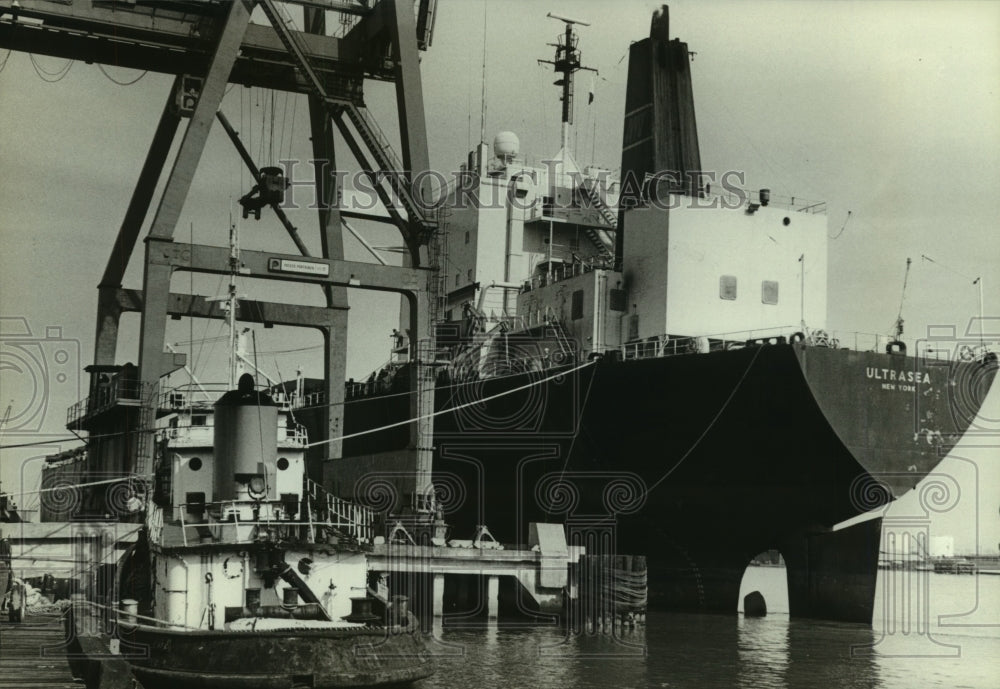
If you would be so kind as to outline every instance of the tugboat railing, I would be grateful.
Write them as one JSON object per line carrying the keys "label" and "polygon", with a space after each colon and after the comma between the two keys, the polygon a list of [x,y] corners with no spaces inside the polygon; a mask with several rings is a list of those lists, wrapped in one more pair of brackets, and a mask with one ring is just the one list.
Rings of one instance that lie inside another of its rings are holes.
{"label": "tugboat railing", "polygon": [[[211,408],[220,397],[230,390],[230,386],[223,383],[211,383],[207,384],[184,384],[171,387],[161,392],[157,400],[159,410],[180,412],[192,408]],[[279,391],[271,393],[271,398],[281,411],[289,411],[296,406],[295,394],[286,394]]]}
{"label": "tugboat railing", "polygon": [[[271,530],[286,532],[301,529],[313,540],[316,528],[330,528],[340,530],[348,537],[360,543],[372,543],[374,515],[369,508],[327,494],[325,502],[310,493],[301,503],[305,518],[295,519],[272,518],[266,510],[259,518],[248,520],[240,518],[240,510],[259,507],[258,502],[243,500],[230,500],[209,502],[183,503],[178,505],[179,523],[182,544],[186,547],[201,540],[204,528],[225,534],[228,527],[228,535],[213,536],[214,542],[234,544],[257,542],[258,538],[255,527],[261,526]],[[188,521],[184,516],[190,512],[214,512],[226,518],[209,521]],[[198,535],[189,537],[190,529],[195,529]]]}
{"label": "tugboat railing", "polygon": [[326,491],[319,483],[307,478],[306,483],[306,492],[314,508],[321,509],[325,507],[327,522],[333,523],[335,528],[343,528],[352,536],[363,542],[371,542],[373,537],[374,512],[370,508],[333,495]]}

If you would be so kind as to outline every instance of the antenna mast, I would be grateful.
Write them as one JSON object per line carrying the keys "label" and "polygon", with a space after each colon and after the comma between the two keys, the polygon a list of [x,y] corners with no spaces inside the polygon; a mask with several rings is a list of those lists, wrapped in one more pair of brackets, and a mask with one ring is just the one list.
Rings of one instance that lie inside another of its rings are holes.
{"label": "antenna mast", "polygon": [[486,120],[487,102],[486,97],[487,93],[486,88],[487,52],[488,33],[487,32],[487,4],[484,2],[483,33],[483,38],[484,42],[483,49],[483,55],[481,79],[482,79],[481,90],[481,134],[480,143],[485,143]]}
{"label": "antenna mast", "polygon": [[547,17],[561,21],[566,24],[565,34],[558,37],[557,43],[547,45],[555,47],[556,51],[554,60],[538,60],[539,64],[552,64],[555,72],[562,76],[553,84],[562,87],[562,126],[561,133],[563,150],[568,152],[570,127],[573,123],[573,98],[574,90],[573,85],[575,72],[585,70],[597,73],[598,70],[580,65],[581,55],[577,47],[578,43],[578,37],[573,31],[574,24],[589,27],[590,23],[549,13]]}
{"label": "antenna mast", "polygon": [[237,368],[239,364],[238,339],[236,328],[236,313],[238,306],[238,297],[236,285],[236,278],[239,268],[238,228],[231,215],[230,221],[229,246],[230,250],[229,265],[230,269],[228,293],[226,302],[227,314],[227,321],[229,328],[229,389],[235,389],[237,376]]}

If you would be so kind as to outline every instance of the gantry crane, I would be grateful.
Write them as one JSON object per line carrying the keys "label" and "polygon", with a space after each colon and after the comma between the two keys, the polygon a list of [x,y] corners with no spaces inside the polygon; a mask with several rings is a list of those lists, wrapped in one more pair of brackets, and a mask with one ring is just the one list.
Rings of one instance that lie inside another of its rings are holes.
{"label": "gantry crane", "polygon": [[[403,294],[409,306],[410,358],[418,374],[411,377],[411,418],[426,417],[433,409],[433,371],[423,359],[433,350],[433,326],[429,323],[434,285],[427,247],[437,226],[423,191],[412,182],[430,168],[418,54],[431,45],[436,0],[224,0],[157,2],[138,0],[80,0],[70,3],[24,0],[0,0],[0,48],[171,74],[175,77],[99,285],[92,387],[100,374],[115,367],[120,317],[125,312],[141,312],[138,379],[143,411],[127,472],[149,474],[155,449],[144,433],[151,427],[160,378],[185,365],[183,355],[164,350],[167,317],[225,318],[218,303],[196,295],[170,292],[170,279],[175,270],[225,275],[231,270],[228,248],[179,242],[174,231],[214,121],[220,119],[262,191],[246,203],[272,207],[301,253],[241,250],[239,272],[246,277],[299,282],[323,289],[326,302],[323,307],[243,300],[242,321],[315,328],[324,334],[325,440],[342,437],[347,328],[347,287]],[[333,165],[336,155],[332,128],[337,127],[403,237],[407,259],[402,267],[345,261],[341,231],[342,215],[367,218],[338,207],[337,176],[315,174],[321,256],[311,257],[297,231],[280,210],[280,194],[266,193],[272,171],[258,170],[218,109],[229,82],[308,95],[313,157]],[[395,83],[402,157],[397,157],[364,105],[365,79]],[[408,453],[413,479],[399,490],[417,496],[430,487],[432,424],[413,422]],[[146,235],[142,289],[126,289],[121,282],[151,207],[155,189],[169,162],[169,171]],[[280,16],[280,4],[303,5],[304,31],[291,30]],[[327,36],[327,12],[351,16],[352,24],[342,37]],[[189,120],[171,163],[168,159],[182,120]],[[326,443],[326,459],[340,458],[341,443]],[[249,21],[258,5],[271,24],[267,26]],[[88,409],[82,410],[73,427],[88,431]]]}

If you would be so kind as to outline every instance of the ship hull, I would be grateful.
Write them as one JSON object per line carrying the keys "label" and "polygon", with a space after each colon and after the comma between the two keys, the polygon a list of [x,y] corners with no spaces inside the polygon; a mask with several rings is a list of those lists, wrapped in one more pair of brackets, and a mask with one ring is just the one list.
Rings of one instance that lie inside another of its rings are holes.
{"label": "ship hull", "polygon": [[123,652],[128,655],[135,676],[147,687],[186,687],[210,689],[245,688],[263,689],[308,686],[323,689],[337,687],[369,687],[406,684],[432,675],[431,660],[418,631],[409,631],[398,628],[328,631],[292,629],[263,632],[177,631],[140,627],[121,632]]}
{"label": "ship hull", "polygon": [[[879,534],[877,523],[845,532],[830,532],[835,524],[888,504],[929,474],[970,426],[995,372],[995,362],[945,364],[902,355],[780,344],[709,353],[620,361],[604,360],[554,378],[555,369],[438,388],[437,410],[460,408],[435,417],[434,480],[455,538],[469,538],[475,525],[486,524],[498,540],[525,542],[530,522],[564,522],[571,541],[649,558],[650,605],[675,609],[735,611],[740,579],[749,561],[762,550],[779,549],[790,566],[790,592],[798,576],[805,591],[824,578],[857,593],[856,612],[832,612],[813,595],[792,604],[794,614],[870,621]],[[385,396],[347,405],[346,431],[349,435],[405,418],[405,398]],[[393,429],[345,442],[345,457],[355,457],[366,472],[379,471],[378,456],[405,445],[405,433]],[[346,471],[342,485],[369,479]],[[821,559],[827,571],[815,571]]]}

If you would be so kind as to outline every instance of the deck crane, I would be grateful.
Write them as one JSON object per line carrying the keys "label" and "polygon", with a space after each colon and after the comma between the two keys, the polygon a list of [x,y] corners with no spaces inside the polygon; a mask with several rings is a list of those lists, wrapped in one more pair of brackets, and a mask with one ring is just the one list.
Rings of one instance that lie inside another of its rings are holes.
{"label": "deck crane", "polygon": [[903,333],[904,327],[904,320],[902,317],[902,311],[905,300],[908,278],[912,262],[912,259],[908,257],[906,260],[906,267],[904,275],[904,279],[901,296],[900,305],[896,320],[894,324],[894,336],[897,341]]}

